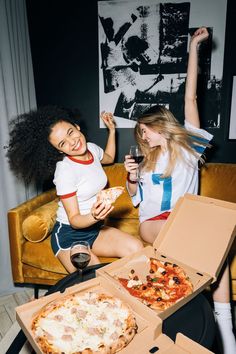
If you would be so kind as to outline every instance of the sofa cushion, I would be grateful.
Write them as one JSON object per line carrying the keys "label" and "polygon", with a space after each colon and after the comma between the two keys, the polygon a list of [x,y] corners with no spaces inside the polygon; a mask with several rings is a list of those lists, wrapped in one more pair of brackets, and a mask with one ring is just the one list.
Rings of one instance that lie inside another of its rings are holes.
{"label": "sofa cushion", "polygon": [[68,274],[63,266],[54,254],[51,247],[50,236],[39,243],[25,242],[23,246],[22,259],[23,263],[45,271],[53,272],[63,274]]}
{"label": "sofa cushion", "polygon": [[28,241],[35,242],[40,242],[44,240],[50,234],[55,223],[56,217],[56,212],[58,204],[58,198],[36,209],[32,212],[29,215],[22,223],[22,231],[24,236]]}

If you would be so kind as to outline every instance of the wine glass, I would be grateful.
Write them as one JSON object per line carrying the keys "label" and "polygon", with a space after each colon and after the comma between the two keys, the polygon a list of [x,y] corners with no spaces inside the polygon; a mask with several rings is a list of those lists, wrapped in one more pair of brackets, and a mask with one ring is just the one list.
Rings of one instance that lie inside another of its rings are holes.
{"label": "wine glass", "polygon": [[80,281],[82,281],[83,277],[83,270],[89,263],[91,258],[90,247],[88,242],[86,241],[77,241],[73,243],[72,244],[70,250],[70,259],[75,268],[77,268],[78,273]]}
{"label": "wine glass", "polygon": [[[140,164],[143,160],[144,158],[144,156],[141,150],[138,145],[133,145],[130,147],[130,151],[129,153],[132,159],[134,159],[136,163]],[[137,171],[137,175],[136,177],[138,181],[140,177],[139,174],[139,167]]]}

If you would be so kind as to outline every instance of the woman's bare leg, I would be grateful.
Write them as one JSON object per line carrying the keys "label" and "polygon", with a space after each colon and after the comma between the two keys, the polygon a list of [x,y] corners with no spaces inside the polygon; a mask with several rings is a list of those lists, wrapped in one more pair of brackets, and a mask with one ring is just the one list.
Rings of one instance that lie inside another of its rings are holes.
{"label": "woman's bare leg", "polygon": [[93,252],[98,256],[109,257],[122,257],[136,252],[143,248],[142,242],[137,238],[116,228],[104,226],[100,231],[100,232],[92,247]]}
{"label": "woman's bare leg", "polygon": [[216,320],[219,333],[219,335],[217,336],[219,344],[222,348],[223,354],[231,354],[236,353],[236,344],[235,337],[233,331],[232,315],[231,311],[230,296],[230,275],[229,266],[227,263],[217,284],[217,287],[213,291],[213,295],[215,315]]}
{"label": "woman's bare leg", "polygon": [[139,232],[140,230],[140,235],[144,241],[149,243],[152,244],[153,244],[159,233],[164,224],[165,224],[166,220],[154,220],[152,221],[145,221],[142,223],[140,225]]}
{"label": "woman's bare leg", "polygon": [[230,302],[230,276],[229,267],[227,264],[226,266],[219,281],[218,280],[217,285],[218,285],[213,292],[213,300],[217,302],[226,303]]}

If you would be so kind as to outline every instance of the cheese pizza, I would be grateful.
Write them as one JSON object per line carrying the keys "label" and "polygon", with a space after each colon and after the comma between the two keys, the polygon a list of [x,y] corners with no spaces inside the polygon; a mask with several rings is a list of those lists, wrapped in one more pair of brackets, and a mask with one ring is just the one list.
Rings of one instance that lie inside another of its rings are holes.
{"label": "cheese pizza", "polygon": [[31,328],[35,338],[43,353],[86,354],[101,354],[116,353],[127,345],[133,338],[137,331],[137,326],[136,321],[129,307],[118,298],[101,293],[91,292],[87,292],[83,294],[74,293],[54,301],[43,307],[37,315],[33,319]]}

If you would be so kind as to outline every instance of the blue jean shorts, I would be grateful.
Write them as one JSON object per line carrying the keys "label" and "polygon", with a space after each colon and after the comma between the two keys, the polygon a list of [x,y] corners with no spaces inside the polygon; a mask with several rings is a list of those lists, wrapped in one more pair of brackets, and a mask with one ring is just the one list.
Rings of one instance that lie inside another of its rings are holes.
{"label": "blue jean shorts", "polygon": [[69,250],[73,242],[81,240],[88,242],[91,248],[98,235],[103,224],[103,222],[99,222],[89,227],[81,229],[74,229],[69,225],[60,223],[57,220],[52,231],[51,240],[51,246],[53,251],[56,256],[60,250]]}

